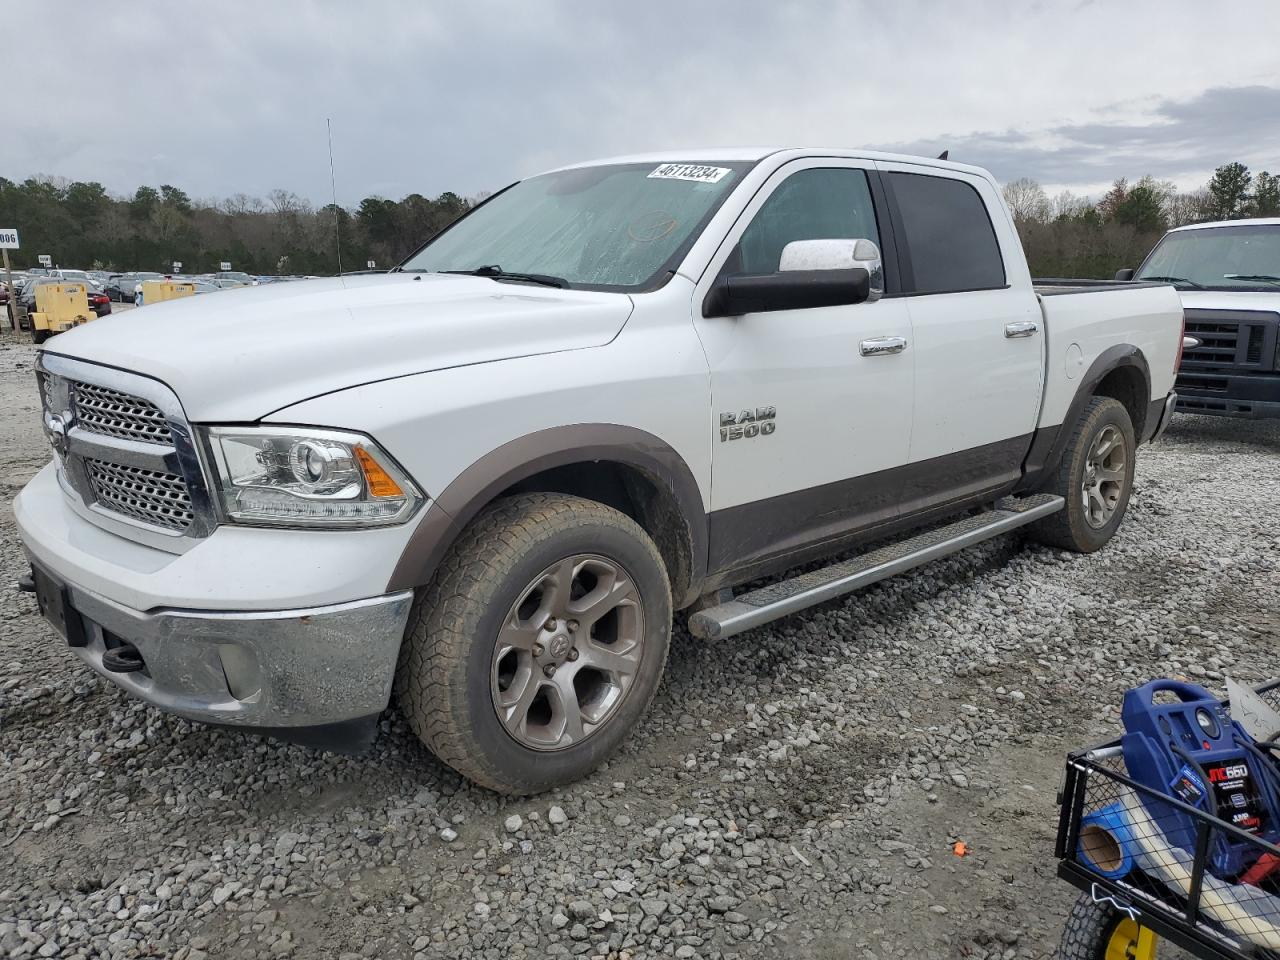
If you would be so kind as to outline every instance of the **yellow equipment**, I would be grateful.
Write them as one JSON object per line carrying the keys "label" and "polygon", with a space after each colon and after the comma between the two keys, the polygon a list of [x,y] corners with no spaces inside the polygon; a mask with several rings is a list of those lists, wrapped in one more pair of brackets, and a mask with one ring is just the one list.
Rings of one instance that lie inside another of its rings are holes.
{"label": "yellow equipment", "polygon": [[28,316],[33,342],[42,343],[50,337],[96,318],[96,314],[89,307],[87,297],[87,285],[81,282],[66,282],[62,283],[41,284],[35,289],[36,310]]}
{"label": "yellow equipment", "polygon": [[149,280],[142,284],[143,305],[148,305],[194,295],[196,287],[192,283],[164,280]]}

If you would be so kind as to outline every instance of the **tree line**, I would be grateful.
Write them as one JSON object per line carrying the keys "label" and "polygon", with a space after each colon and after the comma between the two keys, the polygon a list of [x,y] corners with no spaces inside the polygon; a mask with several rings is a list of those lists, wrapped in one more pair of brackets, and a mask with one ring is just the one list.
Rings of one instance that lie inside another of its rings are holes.
{"label": "tree line", "polygon": [[218,271],[221,262],[230,262],[234,270],[273,275],[332,275],[338,272],[337,242],[340,237],[343,270],[364,269],[370,260],[385,270],[407,257],[417,246],[452,222],[475,202],[448,191],[432,199],[415,193],[396,201],[374,196],[363,199],[354,211],[330,204],[317,208],[292,192],[275,189],[265,199],[239,194],[221,201],[195,201],[175,185],[140,186],[131,197],[112,197],[101,183],[73,181],[48,177],[32,177],[20,182],[0,178],[0,224],[18,227],[22,248],[10,254],[16,267],[36,266],[38,255],[47,254],[60,266],[91,269],[169,271],[177,260],[188,274]]}
{"label": "tree line", "polygon": [[1137,267],[1167,229],[1185,224],[1252,217],[1280,216],[1280,176],[1263,171],[1254,176],[1243,163],[1235,162],[1218,167],[1206,185],[1190,192],[1179,192],[1173,183],[1144,176],[1131,184],[1125,177],[1115,180],[1111,187],[1096,203],[1066,191],[1050,198],[1037,182],[1024,178],[1006,184],[1003,194],[1014,216],[1033,276],[1110,278],[1120,267]]}
{"label": "tree line", "polygon": [[[337,242],[340,238],[344,270],[363,269],[370,260],[384,269],[396,264],[477,202],[448,191],[432,199],[415,192],[398,201],[368,196],[353,210],[329,204],[318,208],[288,190],[274,190],[265,199],[239,194],[221,201],[195,201],[175,185],[140,186],[131,197],[111,196],[101,183],[33,176],[18,183],[0,177],[0,224],[19,228],[23,249],[10,252],[16,267],[36,266],[38,254],[49,254],[57,265],[92,269],[168,271],[176,259],[188,273],[215,272],[222,262],[254,274],[332,275],[338,272]],[[1172,183],[1144,176],[1132,183],[1122,177],[1096,202],[1064,191],[1051,199],[1037,182],[1024,178],[1009,183],[1003,188],[1035,277],[1109,277],[1121,266],[1136,266],[1168,227],[1190,223],[1258,216],[1280,216],[1280,176],[1264,171],[1255,176],[1240,162],[1221,165],[1206,185],[1194,191],[1180,193]]]}

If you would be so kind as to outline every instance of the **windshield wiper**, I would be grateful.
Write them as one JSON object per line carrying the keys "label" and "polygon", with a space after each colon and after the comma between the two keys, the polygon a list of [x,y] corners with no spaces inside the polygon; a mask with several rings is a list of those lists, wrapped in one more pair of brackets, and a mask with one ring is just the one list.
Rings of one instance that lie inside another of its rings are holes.
{"label": "windshield wiper", "polygon": [[563,278],[542,274],[536,274],[505,271],[498,265],[484,265],[470,270],[446,270],[438,272],[449,274],[455,274],[485,277],[493,279],[535,283],[541,285],[559,288],[569,288],[569,282]]}
{"label": "windshield wiper", "polygon": [[1280,284],[1280,276],[1265,274],[1226,274],[1223,279],[1229,279],[1250,282],[1264,282]]}
{"label": "windshield wiper", "polygon": [[1176,284],[1186,284],[1196,289],[1206,289],[1203,285],[1187,278],[1168,276],[1150,275],[1136,278],[1141,281],[1147,281],[1164,282]]}

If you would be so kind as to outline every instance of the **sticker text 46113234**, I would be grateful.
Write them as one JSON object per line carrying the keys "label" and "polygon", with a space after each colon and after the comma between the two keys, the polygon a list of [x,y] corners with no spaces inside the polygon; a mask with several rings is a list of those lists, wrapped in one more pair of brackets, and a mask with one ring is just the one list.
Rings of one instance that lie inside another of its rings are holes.
{"label": "sticker text 46113234", "polygon": [[667,163],[659,166],[647,176],[652,179],[671,179],[710,183],[717,183],[726,175],[730,173],[730,169],[712,166],[693,164]]}

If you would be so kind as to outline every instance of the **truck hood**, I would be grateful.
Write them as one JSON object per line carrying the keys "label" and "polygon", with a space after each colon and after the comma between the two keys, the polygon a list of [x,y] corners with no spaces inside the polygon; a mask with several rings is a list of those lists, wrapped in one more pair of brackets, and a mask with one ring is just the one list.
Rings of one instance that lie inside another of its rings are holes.
{"label": "truck hood", "polygon": [[1224,291],[1214,290],[1198,291],[1191,289],[1179,291],[1184,309],[1245,310],[1280,312],[1280,286],[1276,286],[1275,292],[1249,290],[1235,291]]}
{"label": "truck hood", "polygon": [[253,421],[281,408],[321,394],[376,381],[459,366],[604,345],[616,337],[632,311],[631,298],[622,294],[567,290],[467,276],[395,273],[375,276],[283,282],[190,297],[111,315],[59,335],[47,343],[50,352],[150,375],[170,385],[193,422]]}

